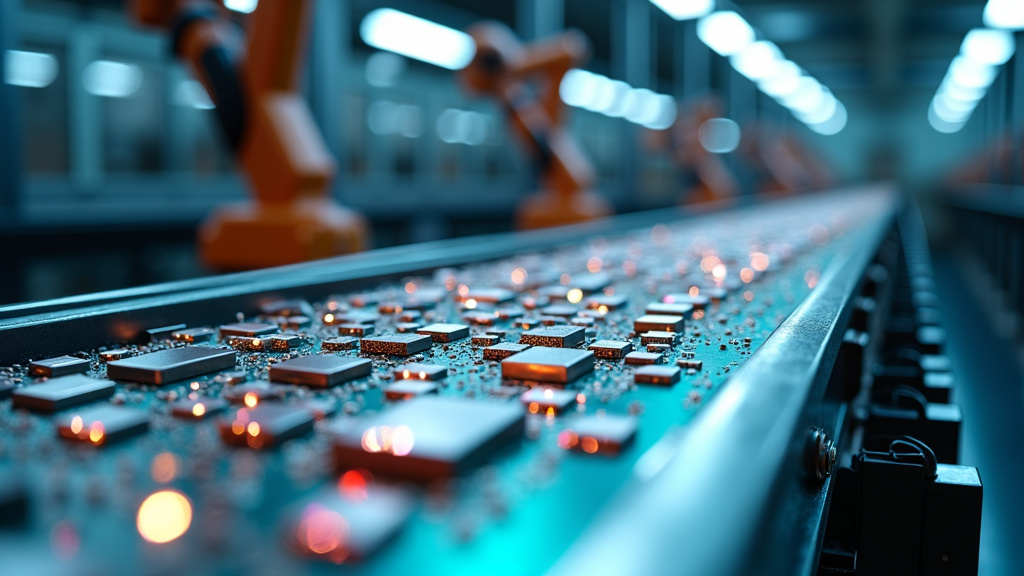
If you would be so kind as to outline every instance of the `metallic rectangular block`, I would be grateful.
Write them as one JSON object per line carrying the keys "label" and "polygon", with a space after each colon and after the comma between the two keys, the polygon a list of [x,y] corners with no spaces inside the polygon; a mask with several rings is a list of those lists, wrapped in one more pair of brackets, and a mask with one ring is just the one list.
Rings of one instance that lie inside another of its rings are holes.
{"label": "metallic rectangular block", "polygon": [[163,385],[213,372],[234,368],[236,361],[236,351],[214,348],[189,346],[164,350],[107,363],[107,374],[109,378],[147,384]]}
{"label": "metallic rectangular block", "polygon": [[269,371],[269,379],[274,382],[322,387],[333,386],[351,380],[370,375],[372,368],[371,360],[363,358],[354,358],[327,354],[306,356],[271,365]]}
{"label": "metallic rectangular block", "polygon": [[14,408],[23,408],[46,412],[52,412],[104,398],[110,397],[115,392],[115,383],[109,380],[97,379],[78,374],[50,379],[40,384],[26,386],[18,388],[12,393],[12,400]]}
{"label": "metallic rectangular block", "polygon": [[502,372],[502,378],[545,382],[568,383],[585,374],[592,371],[594,367],[594,352],[567,348],[552,348],[543,346],[531,348],[502,360],[501,364]]}

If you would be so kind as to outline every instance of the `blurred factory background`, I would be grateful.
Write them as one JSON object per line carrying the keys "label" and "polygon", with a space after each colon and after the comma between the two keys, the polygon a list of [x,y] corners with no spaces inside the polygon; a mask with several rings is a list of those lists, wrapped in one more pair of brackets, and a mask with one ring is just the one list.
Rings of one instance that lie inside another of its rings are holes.
{"label": "blurred factory background", "polygon": [[[561,94],[572,107],[570,129],[597,168],[598,190],[622,213],[680,203],[679,170],[668,151],[652,148],[650,133],[668,127],[687,98],[713,91],[722,99],[721,117],[734,120],[705,135],[704,146],[722,155],[748,195],[758,188],[752,169],[740,153],[758,125],[770,135],[792,134],[828,168],[835,184],[894,178],[913,190],[928,190],[973,151],[981,150],[1005,124],[1022,120],[1024,104],[1010,99],[1022,60],[997,39],[981,38],[979,55],[993,65],[991,77],[972,83],[971,105],[946,109],[937,94],[971,30],[985,25],[981,0],[742,0],[737,2],[678,0],[322,0],[316,3],[302,85],[316,121],[340,167],[332,186],[336,199],[368,216],[376,247],[509,229],[515,200],[537,185],[526,154],[510,133],[500,109],[490,99],[468,97],[449,66],[422,62],[429,54],[398,55],[378,47],[402,42],[402,21],[387,20],[389,8],[461,31],[481,19],[502,21],[526,41],[574,27],[589,37],[593,53],[583,72],[568,75]],[[0,6],[0,45],[5,51],[0,107],[0,231],[6,280],[0,286],[0,302],[26,301],[202,275],[193,244],[195,226],[212,207],[247,194],[217,127],[213,104],[201,85],[171,53],[167,35],[135,25],[124,0],[5,0]],[[713,9],[740,15],[737,21],[722,20],[701,34],[697,18]],[[641,114],[628,111],[622,99],[628,94],[661,103]],[[748,57],[723,57],[746,37],[763,41]],[[225,3],[242,18],[258,0],[233,0]],[[588,97],[601,88],[610,98]]]}

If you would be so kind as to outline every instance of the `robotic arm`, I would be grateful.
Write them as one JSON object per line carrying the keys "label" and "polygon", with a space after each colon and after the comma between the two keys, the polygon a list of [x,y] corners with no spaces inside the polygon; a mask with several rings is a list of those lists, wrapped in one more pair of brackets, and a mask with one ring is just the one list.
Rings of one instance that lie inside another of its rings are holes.
{"label": "robotic arm", "polygon": [[170,30],[174,55],[190,63],[216,105],[223,134],[239,160],[255,196],[255,203],[220,208],[200,227],[201,256],[211,266],[223,269],[241,269],[284,264],[361,250],[366,246],[367,226],[361,217],[331,200],[329,186],[336,167],[296,86],[304,36],[312,3],[308,0],[262,0],[253,16],[247,40],[233,22],[224,16],[224,8],[209,0],[133,0],[133,15],[140,23]]}
{"label": "robotic arm", "polygon": [[524,47],[506,26],[494,23],[483,23],[470,28],[469,33],[476,43],[476,56],[461,73],[464,84],[473,92],[490,95],[498,100],[505,110],[512,129],[530,149],[541,174],[542,192],[526,199],[517,210],[517,225],[521,228],[536,228],[580,222],[610,215],[612,211],[608,203],[590,191],[595,179],[594,172],[587,158],[563,125],[564,109],[559,94],[560,81],[567,71],[587,58],[588,46],[585,36],[575,31],[568,31],[555,37]]}

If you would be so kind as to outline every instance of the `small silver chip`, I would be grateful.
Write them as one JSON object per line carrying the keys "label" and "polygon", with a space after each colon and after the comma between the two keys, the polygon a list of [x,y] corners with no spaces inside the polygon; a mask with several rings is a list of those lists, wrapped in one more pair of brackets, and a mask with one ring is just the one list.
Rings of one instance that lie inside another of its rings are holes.
{"label": "small silver chip", "polygon": [[190,346],[181,348],[172,348],[107,363],[107,374],[109,378],[147,384],[161,385],[235,367],[236,351],[196,346]]}
{"label": "small silver chip", "polygon": [[14,408],[24,408],[38,411],[51,412],[109,397],[115,392],[115,383],[111,381],[92,378],[79,374],[73,374],[66,376],[52,378],[40,384],[26,386],[14,389],[12,396],[12,400]]}
{"label": "small silver chip", "polygon": [[594,352],[596,357],[606,359],[618,359],[623,357],[632,351],[633,347],[631,342],[625,341],[599,340],[590,345],[588,349]]}
{"label": "small silver chip", "polygon": [[431,382],[423,380],[399,380],[399,381],[386,387],[384,391],[385,398],[389,400],[405,400],[426,394],[435,394],[439,391],[437,385]]}
{"label": "small silver chip", "polygon": [[569,390],[540,386],[536,386],[527,391],[519,398],[531,414],[547,414],[554,415],[563,412],[577,402],[577,392]]}
{"label": "small silver chip", "polygon": [[640,334],[641,344],[646,346],[652,344],[663,344],[671,346],[676,344],[678,340],[679,334],[675,332],[657,331],[651,331]]}
{"label": "small silver chip", "polygon": [[315,418],[314,412],[306,408],[276,404],[262,404],[257,407],[240,409],[232,416],[223,420],[219,424],[221,439],[225,444],[247,446],[254,449],[259,449],[273,447],[287,440],[309,432],[313,429]]}
{"label": "small silver chip", "polygon": [[650,352],[631,352],[625,356],[625,363],[633,365],[645,365],[660,363],[664,354]]}
{"label": "small silver chip", "polygon": [[269,379],[273,382],[277,382],[322,387],[333,386],[351,380],[367,376],[371,373],[372,365],[369,359],[347,357],[327,354],[300,357],[271,365],[269,372]]}
{"label": "small silver chip", "polygon": [[380,354],[398,356],[408,356],[429,350],[432,344],[432,337],[416,334],[392,334],[366,338],[360,341],[361,353],[366,354]]}
{"label": "small silver chip", "polygon": [[634,322],[634,330],[637,334],[653,331],[680,332],[684,331],[684,326],[685,320],[683,316],[663,315],[654,315],[648,314],[637,318]]}
{"label": "small silver chip", "polygon": [[448,368],[444,366],[418,363],[413,363],[398,366],[394,370],[394,378],[401,380],[440,380],[446,378],[448,374]]}
{"label": "small silver chip", "polygon": [[648,365],[637,369],[634,375],[635,383],[640,384],[671,385],[680,380],[680,368],[673,366],[662,366]]}
{"label": "small silver chip", "polygon": [[329,352],[352,350],[357,349],[359,344],[359,339],[354,337],[346,336],[341,336],[337,337],[327,338],[322,341],[321,346],[322,351]]}
{"label": "small silver chip", "polygon": [[219,330],[221,337],[236,336],[254,337],[278,333],[279,329],[277,325],[251,322],[238,323],[225,325],[220,326]]}
{"label": "small silver chip", "polygon": [[108,405],[91,408],[62,416],[57,423],[57,430],[61,437],[97,446],[105,444],[145,432],[149,426],[149,415],[144,410]]}
{"label": "small silver chip", "polygon": [[605,415],[584,417],[571,423],[568,428],[559,434],[557,438],[558,444],[561,448],[593,454],[598,453],[613,456],[618,454],[635,439],[637,427],[636,419],[630,417]]}
{"label": "small silver chip", "polygon": [[31,375],[41,377],[56,377],[87,372],[90,362],[87,360],[70,356],[61,356],[59,357],[30,362],[29,366]]}
{"label": "small silver chip", "polygon": [[376,474],[395,476],[405,479],[429,481],[453,476],[482,463],[500,448],[521,438],[524,432],[525,414],[523,407],[517,404],[487,402],[430,395],[417,397],[365,418],[340,420],[333,428],[335,465],[340,470],[364,468]]}
{"label": "small silver chip", "polygon": [[516,354],[531,348],[531,346],[526,344],[504,342],[483,349],[483,358],[487,360],[502,360]]}
{"label": "small silver chip", "polygon": [[443,343],[448,343],[457,341],[469,337],[469,326],[460,324],[436,323],[416,330],[418,334],[430,336],[434,342]]}
{"label": "small silver chip", "polygon": [[646,314],[662,315],[684,316],[691,313],[695,307],[691,304],[687,303],[673,303],[658,302],[648,304],[645,310]]}
{"label": "small silver chip", "polygon": [[173,339],[180,342],[193,343],[201,342],[210,340],[216,335],[215,331],[209,328],[201,327],[203,328],[193,328],[174,331],[171,335]]}
{"label": "small silver chip", "polygon": [[594,354],[589,351],[575,349],[543,347],[531,348],[502,360],[501,365],[503,378],[508,379],[547,382],[567,383],[572,381],[594,369]]}
{"label": "small silver chip", "polygon": [[524,332],[520,337],[520,343],[535,346],[565,348],[574,348],[583,343],[586,331],[584,327],[570,326],[553,326],[535,329]]}

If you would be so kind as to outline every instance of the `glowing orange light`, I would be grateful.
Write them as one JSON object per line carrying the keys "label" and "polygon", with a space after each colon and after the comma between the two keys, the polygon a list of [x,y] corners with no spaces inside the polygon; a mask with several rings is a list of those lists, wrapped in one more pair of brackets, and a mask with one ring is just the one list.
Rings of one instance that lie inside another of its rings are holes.
{"label": "glowing orange light", "polygon": [[469,292],[469,288],[466,284],[462,284],[458,286],[458,294],[461,296],[465,297]]}
{"label": "glowing orange light", "polygon": [[95,422],[90,426],[89,433],[89,439],[92,443],[97,444],[101,443],[103,440],[105,435],[103,423],[99,422]]}
{"label": "glowing orange light", "polygon": [[574,289],[569,290],[566,297],[569,302],[575,304],[581,302],[583,298],[583,291],[577,288],[572,288]]}
{"label": "glowing orange light", "polygon": [[195,417],[202,417],[206,412],[206,408],[204,404],[199,402],[192,407],[192,412]]}
{"label": "glowing orange light", "polygon": [[232,422],[232,431],[235,435],[239,435],[239,436],[243,434],[245,430],[245,424],[237,420]]}
{"label": "glowing orange light", "polygon": [[718,266],[722,264],[721,259],[717,256],[713,254],[708,254],[702,258],[700,266],[702,270],[706,273],[710,273]]}
{"label": "glowing orange light", "polygon": [[464,304],[465,308],[469,309],[473,309],[477,308],[478,304],[477,300],[470,298],[465,300]]}
{"label": "glowing orange light", "polygon": [[580,444],[583,451],[592,454],[597,452],[599,448],[598,442],[595,438],[587,436],[583,438]]}
{"label": "glowing orange light", "polygon": [[695,297],[699,295],[700,293],[700,288],[696,286],[691,286],[688,291],[688,293],[691,297]]}
{"label": "glowing orange light", "polygon": [[820,274],[815,270],[809,270],[805,273],[804,280],[808,287],[812,289],[816,287],[820,278]]}
{"label": "glowing orange light", "polygon": [[200,387],[199,381],[195,381],[190,384],[190,388],[194,391],[198,391]]}
{"label": "glowing orange light", "polygon": [[717,280],[723,280],[727,274],[727,270],[725,264],[718,264],[714,266],[711,272],[713,277]]}
{"label": "glowing orange light", "polygon": [[331,313],[326,313],[323,318],[323,322],[326,324],[330,324],[334,323],[335,319],[335,315]]}
{"label": "glowing orange light", "polygon": [[606,305],[599,305],[597,309],[598,312],[602,314],[607,314],[609,310],[608,306]]}
{"label": "glowing orange light", "polygon": [[250,422],[247,427],[247,433],[251,436],[255,437],[260,435],[261,430],[259,424],[256,422]]}
{"label": "glowing orange light", "polygon": [[[338,513],[327,509],[315,504],[310,504],[304,511],[296,529],[296,538],[300,545],[311,552],[318,555],[326,555],[331,554],[331,560],[340,563],[348,556],[343,550],[343,546],[349,534],[348,522]],[[335,557],[337,552],[341,552],[340,556]]]}
{"label": "glowing orange light", "polygon": [[531,402],[528,407],[529,412],[534,414],[538,413],[539,409],[539,404],[535,402]]}
{"label": "glowing orange light", "polygon": [[548,407],[546,411],[546,416],[551,417],[555,416],[555,412],[554,407]]}
{"label": "glowing orange light", "polygon": [[151,463],[151,475],[154,480],[159,483],[165,484],[174,480],[177,475],[179,464],[178,458],[172,453],[166,451],[155,456]]}
{"label": "glowing orange light", "polygon": [[403,379],[407,379],[411,378],[411,372],[408,370],[404,370],[402,374],[403,375]]}
{"label": "glowing orange light", "polygon": [[743,268],[740,272],[740,278],[744,283],[748,283],[752,281],[754,277],[754,271],[750,268]]}
{"label": "glowing orange light", "polygon": [[76,415],[72,419],[70,425],[70,429],[73,434],[78,435],[82,431],[83,427],[83,421],[81,417]]}
{"label": "glowing orange light", "polygon": [[339,492],[342,496],[353,500],[364,501],[368,498],[367,486],[368,482],[367,473],[357,470],[349,470],[342,475],[338,481],[338,488]]}
{"label": "glowing orange light", "polygon": [[424,380],[427,378],[427,375],[425,371],[420,371],[418,374],[419,379]]}
{"label": "glowing orange light", "polygon": [[755,252],[751,254],[751,267],[758,272],[766,271],[770,263],[770,258],[765,254],[761,252]]}
{"label": "glowing orange light", "polygon": [[589,272],[593,273],[597,273],[602,269],[603,263],[601,259],[597,257],[591,257],[587,263],[587,268]]}
{"label": "glowing orange light", "polygon": [[244,395],[243,400],[244,404],[248,407],[251,408],[255,407],[259,401],[258,395],[254,392],[248,392]]}
{"label": "glowing orange light", "polygon": [[411,293],[415,292],[417,288],[416,284],[410,281],[405,284],[405,290],[407,293]]}
{"label": "glowing orange light", "polygon": [[586,402],[586,398],[585,394],[581,393],[578,393],[576,397],[576,401],[581,404],[587,403]]}
{"label": "glowing orange light", "polygon": [[154,493],[145,499],[138,510],[137,519],[137,527],[140,534],[147,541],[158,544],[168,543],[182,536],[189,528],[192,517],[192,506],[189,500],[179,492],[168,490]]}
{"label": "glowing orange light", "polygon": [[548,388],[543,390],[543,394],[545,398],[546,399],[553,399],[554,395],[554,393],[552,389]]}
{"label": "glowing orange light", "polygon": [[562,448],[567,449],[575,447],[578,443],[578,437],[576,433],[570,430],[567,430],[560,433],[557,438],[558,445]]}
{"label": "glowing orange light", "polygon": [[516,267],[511,273],[511,279],[512,283],[516,284],[520,284],[524,283],[528,275],[527,271],[521,267]]}

